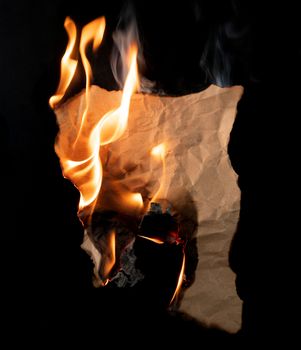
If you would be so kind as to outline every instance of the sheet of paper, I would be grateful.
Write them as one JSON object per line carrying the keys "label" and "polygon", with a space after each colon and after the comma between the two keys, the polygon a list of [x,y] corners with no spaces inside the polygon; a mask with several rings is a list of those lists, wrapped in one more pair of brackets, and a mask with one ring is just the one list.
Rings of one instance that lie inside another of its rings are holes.
{"label": "sheet of paper", "polygon": [[[176,211],[182,215],[187,222],[196,223],[197,228],[190,238],[196,243],[199,262],[196,269],[194,282],[185,292],[180,304],[180,309],[203,322],[216,325],[231,332],[237,331],[240,326],[242,304],[236,293],[235,284],[235,276],[228,266],[229,246],[238,222],[240,206],[240,193],[237,183],[237,176],[232,167],[227,152],[227,147],[231,131],[235,118],[237,104],[243,92],[243,88],[239,86],[223,88],[212,85],[204,91],[178,97],[158,96],[143,94],[134,94],[131,101],[127,130],[119,140],[102,148],[100,153],[103,162],[104,178],[98,205],[111,208],[124,206],[125,212],[127,206],[123,201],[121,194],[139,192],[144,199],[152,197],[161,185],[160,197],[168,200]],[[72,145],[78,131],[79,122],[85,106],[84,94],[82,93],[69,100],[55,111],[60,129],[60,133],[57,140],[56,150],[59,156],[74,157]],[[109,92],[93,85],[91,91],[89,112],[87,116],[90,125],[95,125],[104,114],[118,106],[122,93],[114,91]],[[150,155],[151,149],[160,143],[165,143],[166,151],[165,164],[166,174],[162,177],[162,162]],[[75,156],[81,158],[81,154]]]}

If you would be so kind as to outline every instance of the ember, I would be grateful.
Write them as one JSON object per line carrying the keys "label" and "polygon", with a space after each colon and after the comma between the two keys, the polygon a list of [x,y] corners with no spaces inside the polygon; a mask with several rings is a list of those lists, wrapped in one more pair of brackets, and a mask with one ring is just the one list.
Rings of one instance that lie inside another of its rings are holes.
{"label": "ember", "polygon": [[172,243],[179,243],[180,241],[178,224],[172,215],[169,208],[164,212],[163,212],[160,204],[158,203],[151,202],[151,206],[150,209],[143,218],[140,227],[142,234],[140,237],[156,240],[160,243],[165,243],[163,242]]}
{"label": "ember", "polygon": [[[144,217],[140,225],[140,229],[143,234],[138,236],[152,241],[155,243],[160,244],[168,243],[171,244],[183,244],[184,242],[183,238],[180,237],[180,231],[179,226],[174,217],[171,215],[170,208],[163,212],[160,204],[152,202],[150,210]],[[182,252],[183,250],[183,259],[181,269],[179,275],[177,286],[173,295],[171,299],[170,304],[172,304],[179,292],[184,279],[185,263],[185,250],[183,245]]]}
{"label": "ember", "polygon": [[[171,215],[170,208],[164,213],[160,204],[151,202],[150,209],[142,218],[140,224],[135,217],[125,215],[110,211],[97,212],[93,212],[91,226],[86,230],[89,237],[99,253],[101,258],[97,271],[99,282],[95,281],[97,285],[107,285],[109,281],[120,287],[132,287],[149,275],[149,267],[144,266],[145,254],[141,254],[137,261],[136,250],[139,252],[140,247],[139,238],[154,243],[167,246],[164,249],[163,260],[169,245],[173,244],[177,246],[181,245],[181,254],[178,248],[174,251],[176,255],[183,254],[183,260],[179,275],[178,282],[169,280],[168,288],[171,289],[173,284],[177,284],[169,303],[172,303],[179,291],[184,277],[185,260],[184,245],[184,239],[180,237],[180,230],[179,225],[174,216]],[[165,273],[171,275],[174,273],[174,269],[171,265]],[[153,268],[153,262],[149,264]]]}

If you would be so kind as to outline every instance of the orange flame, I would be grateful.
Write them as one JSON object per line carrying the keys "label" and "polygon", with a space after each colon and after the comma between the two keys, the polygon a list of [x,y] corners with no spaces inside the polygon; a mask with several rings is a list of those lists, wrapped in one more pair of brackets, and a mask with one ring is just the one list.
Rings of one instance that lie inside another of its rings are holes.
{"label": "orange flame", "polygon": [[166,148],[164,143],[162,143],[152,148],[151,152],[151,156],[152,155],[158,159],[161,160],[162,164],[162,175],[159,188],[155,195],[153,196],[152,201],[154,203],[161,193],[164,187],[165,178],[166,174],[166,167],[165,160],[166,152]]}
{"label": "orange flame", "polygon": [[85,122],[89,107],[90,99],[89,100],[90,94],[90,88],[92,77],[92,69],[86,54],[86,49],[88,44],[92,42],[93,48],[94,53],[101,43],[103,38],[106,23],[104,17],[100,17],[85,25],[82,31],[80,42],[80,48],[79,48],[85,72],[86,78],[86,88],[85,93],[86,103],[86,107],[82,117],[81,124],[78,133],[77,137],[74,144],[76,145],[82,131],[83,126]]}
{"label": "orange flame", "polygon": [[[129,53],[130,61],[130,68],[126,80],[120,105],[117,109],[110,111],[102,117],[90,134],[91,156],[93,160],[92,171],[94,175],[93,179],[90,183],[90,187],[91,191],[81,191],[81,199],[79,208],[82,208],[94,202],[97,197],[101,187],[102,179],[102,170],[101,161],[99,155],[99,147],[115,141],[120,138],[126,129],[130,104],[130,99],[135,90],[138,85],[137,54],[138,49],[136,45],[133,45]],[[88,196],[88,200],[84,199],[87,194]],[[87,171],[90,171],[88,163]],[[88,187],[89,183],[86,184]]]}
{"label": "orange flame", "polygon": [[185,257],[185,253],[183,249],[183,257],[182,264],[178,280],[176,288],[174,293],[171,299],[170,304],[171,305],[175,299],[178,294],[180,290],[184,279],[185,263],[186,258]]}
{"label": "orange flame", "polygon": [[156,238],[153,238],[141,235],[137,235],[140,237],[153,242],[158,244],[162,244],[165,242],[161,240]]}
{"label": "orange flame", "polygon": [[[56,142],[56,151],[59,156],[64,177],[70,179],[80,192],[79,211],[87,207],[92,212],[101,188],[103,174],[99,151],[101,146],[115,141],[122,136],[127,126],[128,117],[131,97],[137,88],[139,83],[137,65],[137,59],[138,49],[137,45],[133,43],[128,50],[126,63],[128,72],[120,104],[118,108],[110,111],[103,116],[100,116],[99,121],[95,124],[89,120],[90,94],[90,89],[92,78],[92,69],[86,54],[87,46],[91,44],[94,51],[98,48],[102,41],[105,29],[105,18],[101,17],[89,23],[83,28],[80,40],[79,49],[86,76],[85,102],[84,111],[78,121],[75,120],[76,133],[74,143],[67,140],[72,147],[71,152],[66,152],[61,146],[61,142]],[[68,53],[72,51],[74,44],[72,41],[73,45],[68,45]],[[136,197],[136,205],[143,201]],[[59,135],[59,139],[68,137],[68,135]],[[74,34],[74,43],[76,38]]]}
{"label": "orange flame", "polygon": [[116,109],[108,112],[101,120],[99,126],[100,133],[101,145],[105,145],[113,142],[120,138],[126,129],[127,125],[130,103],[131,95],[136,91],[139,86],[138,72],[137,67],[137,60],[138,48],[136,44],[132,44],[129,49],[128,55],[129,59],[129,69],[125,84],[120,106]]}
{"label": "orange flame", "polygon": [[75,73],[78,61],[73,59],[70,57],[74,48],[76,40],[76,27],[74,23],[71,18],[67,17],[64,22],[64,26],[67,32],[69,40],[67,46],[65,53],[62,58],[61,63],[61,75],[59,84],[56,93],[49,100],[50,107],[54,109],[61,100],[70,84]]}
{"label": "orange flame", "polygon": [[89,107],[89,95],[92,76],[92,72],[90,64],[86,55],[86,49],[88,44],[92,42],[94,51],[97,49],[101,42],[104,34],[105,26],[105,20],[103,16],[89,23],[83,28],[80,41],[80,53],[85,71],[86,79],[85,109],[82,116],[78,132],[75,140],[73,146],[74,155],[83,153],[87,156],[82,160],[72,160],[70,155],[66,156],[60,153],[57,146],[57,153],[59,153],[64,176],[72,181],[79,190],[80,192],[79,210],[80,210],[94,202],[100,189],[102,180],[102,170],[99,158],[99,149],[100,145],[99,141],[99,137],[93,129],[90,135],[85,135],[84,137],[85,145],[77,143],[82,135]]}
{"label": "orange flame", "polygon": [[139,208],[137,209],[141,209],[143,206],[143,199],[141,194],[139,193],[131,193],[126,196],[126,201],[129,206]]}
{"label": "orange flame", "polygon": [[106,280],[104,283],[105,286],[108,282],[108,280],[107,278],[115,264],[116,260],[116,237],[115,231],[112,231],[109,237],[108,242],[107,249],[105,253],[106,255],[105,264],[103,272],[103,275]]}

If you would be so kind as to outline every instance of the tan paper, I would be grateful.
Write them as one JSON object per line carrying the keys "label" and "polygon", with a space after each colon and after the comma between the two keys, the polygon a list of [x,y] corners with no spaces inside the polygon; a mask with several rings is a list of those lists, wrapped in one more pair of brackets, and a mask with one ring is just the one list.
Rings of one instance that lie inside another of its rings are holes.
{"label": "tan paper", "polygon": [[[236,293],[234,280],[235,276],[228,266],[228,258],[229,246],[238,222],[240,203],[240,193],[237,183],[237,176],[231,166],[227,152],[227,146],[236,113],[236,107],[243,91],[242,87],[221,88],[212,85],[204,91],[180,97],[162,97],[150,95],[136,94],[132,97],[127,130],[119,140],[112,144],[103,147],[101,154],[104,165],[104,188],[99,199],[99,206],[113,206],[117,203],[121,188],[127,192],[141,192],[144,198],[151,198],[159,188],[162,177],[162,163],[150,155],[152,147],[164,142],[167,152],[165,160],[166,164],[166,175],[163,180],[161,197],[166,198],[179,213],[185,211],[186,219],[190,215],[196,217],[190,219],[198,221],[196,235],[199,260],[193,284],[187,289],[181,302],[180,309],[203,322],[216,325],[231,332],[237,331],[240,327],[241,315],[241,302]],[[56,112],[61,133],[68,134],[68,140],[58,139],[58,144],[64,148],[66,155],[77,132],[76,122],[82,114],[84,107],[84,94],[80,94],[61,106]],[[90,99],[89,120],[95,123],[108,111],[117,107],[121,96],[120,92],[110,92],[92,85]],[[106,193],[110,193],[111,199],[106,201]],[[188,207],[194,208],[190,213]]]}

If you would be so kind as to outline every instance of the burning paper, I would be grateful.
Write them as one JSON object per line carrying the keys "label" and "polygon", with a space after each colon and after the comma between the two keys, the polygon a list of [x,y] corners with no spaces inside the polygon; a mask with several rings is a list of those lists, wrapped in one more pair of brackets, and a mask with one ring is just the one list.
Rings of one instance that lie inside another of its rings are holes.
{"label": "burning paper", "polygon": [[[91,170],[91,158],[100,157],[101,161],[102,182],[98,197],[93,206],[93,210],[113,210],[129,215],[141,215],[153,198],[167,200],[176,212],[180,214],[188,229],[188,242],[195,242],[199,260],[193,284],[184,292],[179,308],[202,321],[212,323],[230,331],[239,330],[241,314],[241,303],[236,293],[234,280],[235,276],[228,266],[228,254],[230,242],[235,231],[239,215],[240,193],[237,183],[237,176],[231,166],[227,152],[229,137],[235,117],[237,104],[242,94],[242,87],[221,88],[212,85],[204,91],[180,97],[157,96],[144,94],[134,94],[131,99],[128,117],[128,125],[114,142],[104,142],[101,148],[102,131],[96,127],[112,111],[118,110],[123,97],[120,91],[107,91],[96,86],[89,87],[89,103],[87,108],[85,93],[79,94],[55,110],[60,130],[56,145],[56,151],[61,160],[68,159],[72,166],[72,162],[85,160]],[[78,172],[75,176],[64,173],[79,189],[89,183],[91,174],[84,172],[84,163],[78,163]],[[97,273],[102,257],[86,235],[83,246],[93,255]],[[90,130],[98,130],[98,151],[89,155],[89,134]],[[86,120],[83,140],[77,140],[83,114]],[[115,258],[115,252],[109,251],[106,257],[110,268]],[[108,237],[108,246],[115,246],[115,234],[113,230]],[[80,151],[75,152],[74,145],[77,141],[83,145]],[[80,213],[82,219],[87,215],[83,206]],[[107,130],[116,128],[108,122]]]}
{"label": "burning paper", "polygon": [[[231,129],[234,121],[237,103],[242,93],[242,87],[222,88],[212,85],[205,91],[179,97],[158,96],[135,93],[139,85],[137,64],[138,48],[137,28],[132,23],[125,32],[120,32],[113,37],[119,48],[122,65],[122,91],[109,92],[96,86],[92,86],[92,70],[87,54],[89,45],[95,51],[101,43],[105,32],[105,18],[101,17],[84,26],[78,40],[76,26],[69,17],[64,23],[70,40],[62,60],[61,79],[56,93],[50,100],[50,104],[55,110],[60,130],[56,142],[55,148],[60,160],[64,176],[73,182],[80,192],[79,217],[85,228],[85,235],[82,247],[92,256],[95,267],[96,285],[103,286],[114,280],[118,286],[133,286],[144,277],[135,266],[136,257],[133,247],[135,237],[158,245],[174,244],[180,248],[181,260],[176,288],[171,299],[172,307],[178,307],[200,320],[217,325],[230,331],[236,331],[240,324],[241,304],[235,292],[234,275],[228,267],[228,249],[238,220],[240,196],[236,175],[231,167],[227,153],[227,146]],[[57,108],[72,81],[78,62],[71,57],[78,41],[81,61],[86,75],[86,90]],[[143,224],[156,217],[154,235],[139,229],[139,222],[143,215]],[[167,223],[163,236],[159,237],[156,232],[162,230],[158,223]],[[192,259],[195,266],[191,270]]]}

